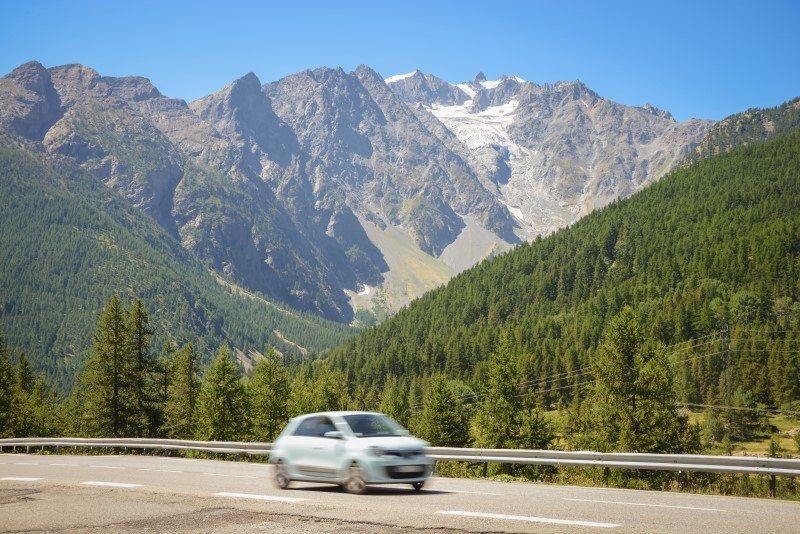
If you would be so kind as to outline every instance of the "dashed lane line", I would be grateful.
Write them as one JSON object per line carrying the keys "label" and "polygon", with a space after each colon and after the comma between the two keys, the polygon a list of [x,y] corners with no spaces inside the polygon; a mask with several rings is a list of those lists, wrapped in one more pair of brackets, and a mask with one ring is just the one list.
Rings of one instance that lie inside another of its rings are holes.
{"label": "dashed lane line", "polygon": [[295,502],[306,501],[307,499],[300,498],[276,496],[268,495],[232,492],[219,492],[213,494],[214,496],[234,498],[249,499],[265,501],[288,502]]}
{"label": "dashed lane line", "polygon": [[217,473],[201,473],[204,475],[209,476],[213,476],[233,478],[254,479],[258,478],[259,477],[248,475],[237,475]]}
{"label": "dashed lane line", "polygon": [[126,468],[125,467],[119,466],[97,465],[88,465],[87,467],[95,468],[110,469],[122,470]]}
{"label": "dashed lane line", "polygon": [[14,465],[37,465],[40,463],[36,462],[13,462]]}
{"label": "dashed lane line", "polygon": [[431,491],[439,492],[444,493],[465,494],[488,495],[498,496],[505,495],[501,493],[473,491],[459,490],[437,488],[431,488]]}
{"label": "dashed lane line", "polygon": [[572,498],[563,498],[563,500],[577,502],[599,503],[632,506],[666,508],[692,510],[700,511],[721,512],[727,512],[727,510],[715,508],[676,505],[672,505],[649,503],[625,502],[621,501],[599,500]]}
{"label": "dashed lane line", "polygon": [[2,481],[12,481],[29,482],[42,480],[42,478],[38,477],[0,477],[1,482]]}
{"label": "dashed lane line", "polygon": [[104,487],[129,488],[134,488],[143,486],[141,484],[127,483],[116,482],[96,481],[86,481],[81,483],[81,485],[93,486]]}
{"label": "dashed lane line", "polygon": [[152,472],[173,473],[182,473],[182,471],[176,470],[163,469],[149,468],[140,468],[137,470],[141,471]]}
{"label": "dashed lane line", "polygon": [[492,513],[450,510],[441,510],[436,512],[437,514],[455,516],[480,518],[485,519],[495,519],[559,525],[604,528],[615,528],[620,526],[619,524],[590,521],[561,519],[530,516],[514,515]]}
{"label": "dashed lane line", "polygon": [[81,465],[76,463],[67,463],[55,462],[53,463],[49,463],[50,466],[75,467],[81,467]]}

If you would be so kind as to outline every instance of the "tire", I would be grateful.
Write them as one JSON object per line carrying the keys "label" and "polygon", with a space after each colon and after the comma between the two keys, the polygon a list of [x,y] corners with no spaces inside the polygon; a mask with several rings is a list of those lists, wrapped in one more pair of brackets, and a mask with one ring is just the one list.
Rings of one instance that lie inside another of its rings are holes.
{"label": "tire", "polygon": [[362,469],[355,461],[348,469],[348,473],[347,478],[342,486],[346,492],[353,494],[361,495],[367,492],[367,486],[364,478]]}
{"label": "tire", "polygon": [[421,482],[415,482],[411,484],[414,490],[418,492],[421,491],[424,486],[425,482],[423,481],[419,481]]}
{"label": "tire", "polygon": [[286,467],[282,461],[278,461],[274,466],[275,472],[274,478],[276,486],[280,489],[284,490],[289,488],[291,481]]}

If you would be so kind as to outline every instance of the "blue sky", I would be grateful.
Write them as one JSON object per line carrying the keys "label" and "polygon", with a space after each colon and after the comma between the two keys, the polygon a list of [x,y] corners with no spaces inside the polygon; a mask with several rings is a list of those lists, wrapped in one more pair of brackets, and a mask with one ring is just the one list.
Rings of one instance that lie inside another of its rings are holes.
{"label": "blue sky", "polygon": [[348,2],[344,0],[280,2],[169,2],[55,2],[7,0],[0,5],[0,72],[4,73],[33,58],[48,66],[83,62],[106,75],[141,75],[150,78],[165,95],[192,100],[216,90],[251,70],[264,82],[316,66],[340,66],[349,71],[364,62],[385,76],[419,68],[454,82],[470,79],[481,69],[490,78],[511,73],[539,83],[580,79],[603,96],[634,106],[648,102],[670,111],[680,120],[690,117],[720,118],[749,107],[772,106],[800,94],[800,0],[761,0],[757,2],[668,1],[646,2],[581,1],[557,2],[517,1],[444,1]]}

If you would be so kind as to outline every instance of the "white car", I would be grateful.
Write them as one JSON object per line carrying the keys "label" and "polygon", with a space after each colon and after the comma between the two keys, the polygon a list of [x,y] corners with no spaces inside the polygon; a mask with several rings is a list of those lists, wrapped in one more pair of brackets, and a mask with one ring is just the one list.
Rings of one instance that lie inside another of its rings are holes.
{"label": "white car", "polygon": [[293,480],[300,481],[327,482],[340,485],[349,493],[363,494],[369,484],[409,483],[417,491],[421,489],[433,470],[434,462],[424,454],[424,449],[428,444],[422,440],[409,436],[409,432],[390,418],[380,413],[343,411],[308,414],[293,418],[275,441],[270,454],[270,463],[274,465],[275,481],[279,488],[286,489]]}

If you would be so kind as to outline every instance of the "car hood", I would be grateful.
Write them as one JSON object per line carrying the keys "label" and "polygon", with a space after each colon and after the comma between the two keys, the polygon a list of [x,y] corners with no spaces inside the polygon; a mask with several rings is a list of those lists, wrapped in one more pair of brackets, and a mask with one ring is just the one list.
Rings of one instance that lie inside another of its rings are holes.
{"label": "car hood", "polygon": [[378,437],[356,438],[355,443],[365,448],[374,446],[394,450],[411,450],[422,449],[428,446],[428,443],[420,439],[409,436],[386,436],[384,437]]}

